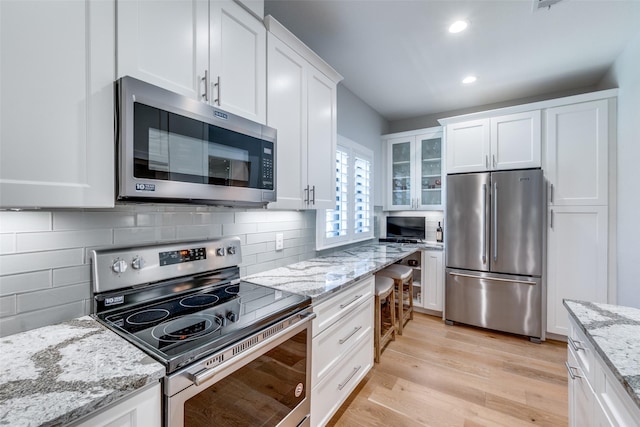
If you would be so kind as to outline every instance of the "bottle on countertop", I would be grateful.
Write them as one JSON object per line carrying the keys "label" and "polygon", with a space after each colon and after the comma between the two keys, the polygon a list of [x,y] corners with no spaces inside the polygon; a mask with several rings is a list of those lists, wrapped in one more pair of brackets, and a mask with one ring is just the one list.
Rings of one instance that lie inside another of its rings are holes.
{"label": "bottle on countertop", "polygon": [[436,230],[436,241],[439,242],[443,242],[443,230],[440,222],[438,222],[438,226]]}

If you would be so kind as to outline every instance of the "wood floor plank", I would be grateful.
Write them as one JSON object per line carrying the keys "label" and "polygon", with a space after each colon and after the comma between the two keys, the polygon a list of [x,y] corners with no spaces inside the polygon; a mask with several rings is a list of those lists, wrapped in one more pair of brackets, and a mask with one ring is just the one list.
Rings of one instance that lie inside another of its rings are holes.
{"label": "wood floor plank", "polygon": [[461,325],[447,326],[439,318],[416,313],[413,320],[407,323],[402,335],[389,344],[383,353],[381,359],[327,425],[364,427],[393,426],[469,427],[486,426],[553,426],[563,427],[567,425],[567,376],[563,365],[566,358],[566,344],[550,341],[535,345],[525,338]]}

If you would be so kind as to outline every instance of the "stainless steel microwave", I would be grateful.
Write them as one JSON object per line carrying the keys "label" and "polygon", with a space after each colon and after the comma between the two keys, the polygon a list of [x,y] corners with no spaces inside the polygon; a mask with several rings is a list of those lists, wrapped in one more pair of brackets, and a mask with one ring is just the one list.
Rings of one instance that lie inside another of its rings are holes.
{"label": "stainless steel microwave", "polygon": [[157,202],[188,202],[234,206],[263,206],[276,200],[276,130],[218,109],[204,103],[127,76],[116,81],[117,94],[116,111],[118,126],[117,154],[118,199]]}

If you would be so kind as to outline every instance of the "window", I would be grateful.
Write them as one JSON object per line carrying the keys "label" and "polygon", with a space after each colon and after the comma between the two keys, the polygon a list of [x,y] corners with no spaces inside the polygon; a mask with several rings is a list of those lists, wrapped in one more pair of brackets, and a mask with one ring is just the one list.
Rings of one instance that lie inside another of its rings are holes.
{"label": "window", "polygon": [[339,142],[336,153],[336,184],[335,209],[317,212],[316,222],[317,232],[317,250],[373,238],[373,227],[372,178],[373,154],[370,150],[354,142],[339,136]]}

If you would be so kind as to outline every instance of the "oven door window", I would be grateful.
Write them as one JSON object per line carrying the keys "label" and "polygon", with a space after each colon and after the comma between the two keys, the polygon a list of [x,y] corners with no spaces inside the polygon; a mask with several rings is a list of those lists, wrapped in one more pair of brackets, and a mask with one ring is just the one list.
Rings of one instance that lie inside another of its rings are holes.
{"label": "oven door window", "polygon": [[256,138],[139,103],[134,103],[134,176],[138,178],[228,186],[267,189],[261,179],[261,154],[263,150],[263,142]]}
{"label": "oven door window", "polygon": [[184,404],[184,427],[207,426],[276,426],[306,398],[307,330],[304,330],[281,344],[188,400]]}

